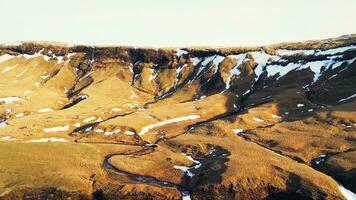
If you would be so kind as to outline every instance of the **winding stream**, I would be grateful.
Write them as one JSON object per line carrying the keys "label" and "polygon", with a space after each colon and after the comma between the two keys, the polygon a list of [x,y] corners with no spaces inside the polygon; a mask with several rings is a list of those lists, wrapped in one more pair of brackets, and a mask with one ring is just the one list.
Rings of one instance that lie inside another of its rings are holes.
{"label": "winding stream", "polygon": [[147,145],[142,147],[142,149],[135,151],[131,152],[115,153],[105,156],[103,163],[103,168],[109,171],[113,171],[119,173],[124,174],[131,178],[132,180],[137,181],[143,183],[157,185],[167,187],[173,187],[180,191],[182,195],[182,200],[190,200],[190,191],[186,188],[183,186],[171,182],[163,181],[157,179],[151,176],[148,176],[140,175],[128,172],[120,169],[110,163],[110,159],[114,156],[118,156],[137,155],[143,155],[148,154],[153,152],[156,146],[157,145]]}

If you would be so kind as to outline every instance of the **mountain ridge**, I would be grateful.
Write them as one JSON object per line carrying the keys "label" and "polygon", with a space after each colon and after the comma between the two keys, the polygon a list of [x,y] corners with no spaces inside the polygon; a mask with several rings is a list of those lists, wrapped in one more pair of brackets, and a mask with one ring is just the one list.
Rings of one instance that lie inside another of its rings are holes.
{"label": "mountain ridge", "polygon": [[[204,199],[282,199],[288,197],[294,199],[344,199],[345,191],[338,182],[355,193],[355,141],[356,47],[356,34],[339,38],[298,43],[284,43],[262,47],[209,49],[202,48],[162,49],[151,49],[127,47],[102,47],[80,46],[66,47],[23,42],[20,46],[0,46],[0,132],[0,147],[5,154],[0,159],[6,165],[0,166],[0,170],[9,173],[0,173],[0,194],[6,199],[21,197],[45,198],[52,193],[56,198],[115,199],[119,197],[137,199],[177,199],[181,198]],[[45,161],[50,171],[46,170],[39,164]],[[62,177],[58,172],[68,175],[74,173],[71,177]],[[20,171],[20,176],[11,175]],[[49,152],[48,156],[40,152]]]}
{"label": "mountain ridge", "polygon": [[182,49],[186,48],[190,49],[197,48],[209,48],[213,49],[236,48],[259,48],[271,46],[276,46],[296,44],[301,43],[305,44],[316,43],[321,43],[319,42],[325,43],[330,42],[334,40],[344,40],[355,41],[356,34],[346,34],[336,37],[331,37],[323,39],[304,40],[300,41],[288,42],[283,42],[273,43],[262,45],[245,45],[223,46],[189,46],[185,46],[163,47],[146,46],[132,45],[100,45],[80,44],[76,44],[58,41],[37,41],[27,40],[12,42],[8,42],[0,44],[0,46],[6,47],[11,46],[19,46],[22,44],[36,44],[48,46],[57,46],[72,47],[77,46],[100,47],[123,47],[147,49]]}

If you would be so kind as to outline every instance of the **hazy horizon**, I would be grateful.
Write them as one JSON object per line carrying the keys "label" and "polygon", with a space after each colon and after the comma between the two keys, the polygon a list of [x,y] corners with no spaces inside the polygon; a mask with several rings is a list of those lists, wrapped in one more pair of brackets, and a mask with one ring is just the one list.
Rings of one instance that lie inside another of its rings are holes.
{"label": "hazy horizon", "polygon": [[275,0],[267,2],[260,0],[243,1],[237,0],[223,0],[219,1],[205,0],[190,1],[186,0],[173,0],[169,1],[159,0],[152,2],[140,0],[122,1],[106,0],[102,1],[84,0],[71,1],[65,0],[50,4],[45,0],[23,1],[5,1],[1,0],[0,5],[3,9],[0,15],[3,20],[0,43],[8,43],[20,41],[54,41],[72,44],[137,46],[158,47],[209,46],[220,47],[243,46],[258,46],[276,43],[323,39],[356,33],[356,26],[352,23],[355,16],[356,1],[348,0],[339,1],[323,0],[316,0],[312,2],[305,0],[293,2],[289,1]]}

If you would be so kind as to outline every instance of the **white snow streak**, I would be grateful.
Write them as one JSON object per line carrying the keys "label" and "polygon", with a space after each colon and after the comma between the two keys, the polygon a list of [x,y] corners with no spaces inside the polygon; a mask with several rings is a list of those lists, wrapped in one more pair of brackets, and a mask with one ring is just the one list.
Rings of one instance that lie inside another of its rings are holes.
{"label": "white snow streak", "polygon": [[262,119],[253,117],[253,120],[257,122],[264,122],[264,120]]}
{"label": "white snow streak", "polygon": [[83,120],[84,123],[87,123],[96,119],[96,117],[94,116],[92,117],[90,117]]}
{"label": "white snow streak", "polygon": [[15,56],[7,54],[3,54],[5,55],[0,56],[0,63],[4,62],[11,59],[15,57]]}
{"label": "white snow streak", "polygon": [[230,74],[227,79],[226,82],[225,90],[228,90],[230,87],[230,83],[233,76],[238,76],[240,73],[239,68],[238,68],[243,62],[246,57],[247,54],[245,52],[244,54],[232,55],[228,56],[228,57],[236,59],[237,61],[236,65],[231,69]]}
{"label": "white snow streak", "polygon": [[304,104],[297,104],[297,108],[304,107]]}
{"label": "white snow streak", "polygon": [[131,131],[127,131],[123,134],[127,135],[131,135],[129,136],[135,135],[135,132]]}
{"label": "white snow streak", "polygon": [[176,53],[176,54],[177,57],[181,57],[183,55],[188,54],[188,52],[184,50],[179,49],[175,49]]}
{"label": "white snow streak", "polygon": [[119,108],[118,108],[112,108],[111,110],[115,112],[118,112],[123,110]]}
{"label": "white snow streak", "polygon": [[28,143],[34,143],[49,142],[65,142],[69,141],[63,138],[50,137],[52,138],[47,138],[35,139],[27,141],[25,142]]}
{"label": "white snow streak", "polygon": [[243,132],[245,130],[241,129],[235,129],[231,130],[236,134],[239,134]]}
{"label": "white snow streak", "polygon": [[6,141],[13,141],[17,139],[12,136],[3,136],[5,137],[1,137],[0,139]]}
{"label": "white snow streak", "polygon": [[289,56],[299,54],[311,55],[315,53],[315,50],[305,50],[301,49],[297,50],[281,49],[279,49],[278,51],[277,49],[277,54],[280,55],[285,56]]}
{"label": "white snow streak", "polygon": [[6,121],[0,121],[0,128],[3,128],[7,126],[7,125]]}
{"label": "white snow streak", "polygon": [[343,99],[341,99],[337,102],[342,102],[353,98],[356,97],[356,93],[352,95]]}
{"label": "white snow streak", "polygon": [[15,117],[20,118],[24,116],[24,113],[23,112],[16,115],[15,116]]}
{"label": "white snow streak", "polygon": [[65,125],[67,126],[60,126],[56,127],[48,128],[43,129],[44,131],[48,133],[49,132],[60,132],[65,131],[69,129],[69,125]]}
{"label": "white snow streak", "polygon": [[16,75],[17,78],[19,78],[25,74],[27,70],[23,70],[20,74]]}
{"label": "white snow streak", "polygon": [[196,160],[195,160],[190,156],[183,153],[182,156],[183,154],[186,158],[194,163],[193,165],[189,167],[187,166],[178,166],[174,165],[173,168],[184,171],[190,178],[194,176],[194,173],[193,173],[189,170],[194,169],[198,169],[202,165],[200,161]]}
{"label": "white snow streak", "polygon": [[50,108],[44,108],[37,111],[40,113],[52,112],[54,111]]}
{"label": "white snow streak", "polygon": [[278,119],[282,118],[282,117],[272,114],[272,118],[277,118]]}
{"label": "white snow streak", "polygon": [[347,200],[356,200],[356,194],[340,185],[339,184],[339,189],[340,191]]}
{"label": "white snow streak", "polygon": [[13,69],[19,65],[17,64],[14,65],[9,67],[6,67],[1,73],[3,74],[12,70]]}
{"label": "white snow streak", "polygon": [[18,97],[7,97],[3,98],[0,98],[0,102],[5,102],[5,104],[10,104],[17,101],[22,101],[22,99]]}
{"label": "white snow streak", "polygon": [[143,135],[149,131],[149,130],[157,127],[166,125],[172,123],[183,121],[192,120],[200,118],[200,116],[198,115],[190,115],[192,116],[188,116],[175,118],[170,119],[150,125],[147,126],[142,128],[139,134],[139,135]]}
{"label": "white snow streak", "polygon": [[354,45],[350,45],[352,46],[348,46],[336,48],[330,49],[323,51],[318,52],[315,54],[316,56],[321,55],[328,55],[332,54],[333,55],[338,53],[342,53],[348,50],[351,50],[356,49],[356,46]]}

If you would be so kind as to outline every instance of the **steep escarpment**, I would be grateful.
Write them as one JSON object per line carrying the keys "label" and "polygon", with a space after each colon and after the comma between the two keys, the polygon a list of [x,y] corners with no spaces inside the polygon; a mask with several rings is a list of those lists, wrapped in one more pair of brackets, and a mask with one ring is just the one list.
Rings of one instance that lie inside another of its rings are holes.
{"label": "steep escarpment", "polygon": [[[0,195],[6,198],[29,196],[45,197],[53,194],[57,198],[83,198],[110,199],[121,197],[136,199],[178,199],[182,198],[201,199],[282,199],[287,197],[295,199],[343,199],[348,192],[345,188],[355,191],[354,163],[356,119],[355,101],[356,87],[356,38],[352,35],[329,40],[279,44],[261,47],[212,49],[208,48],[157,49],[126,47],[108,47],[72,46],[47,43],[22,43],[18,45],[0,46],[0,147],[4,153],[0,157]],[[74,174],[67,177],[61,174]]]}

